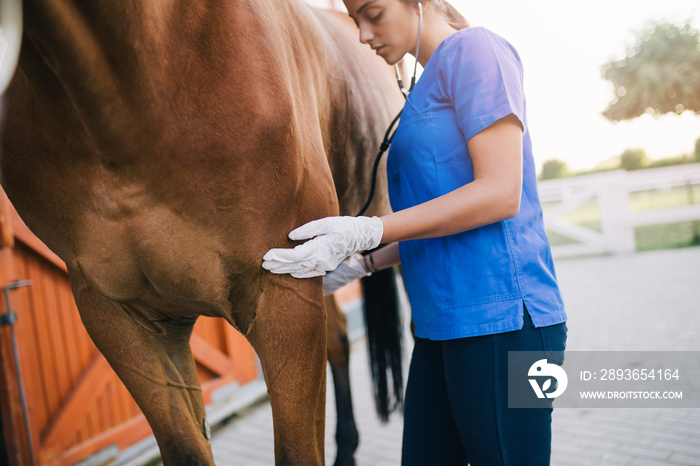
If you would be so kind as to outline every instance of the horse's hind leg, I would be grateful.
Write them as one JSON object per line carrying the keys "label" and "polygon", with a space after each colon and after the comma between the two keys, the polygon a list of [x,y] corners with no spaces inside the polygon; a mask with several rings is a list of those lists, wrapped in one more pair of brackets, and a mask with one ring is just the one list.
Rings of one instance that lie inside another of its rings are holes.
{"label": "horse's hind leg", "polygon": [[295,465],[323,465],[324,456],[326,357],[326,318],[319,279],[298,280],[288,275],[270,275],[260,300],[257,315],[250,331],[247,336],[259,356],[266,382],[273,416],[276,464]]}
{"label": "horse's hind leg", "polygon": [[96,293],[71,276],[72,286],[82,320],[91,338],[123,382],[143,412],[154,433],[165,465],[214,465],[213,458],[204,425],[205,409],[194,361],[189,345],[189,339],[194,321],[190,320],[185,322],[165,321],[149,321],[143,318],[143,313],[114,303]]}
{"label": "horse's hind leg", "polygon": [[335,466],[349,466],[355,464],[354,455],[359,442],[359,437],[353,413],[349,375],[349,344],[347,334],[346,318],[338,306],[333,296],[326,296],[325,301],[328,318],[328,358],[333,376],[335,392],[337,419],[336,438],[337,450]]}

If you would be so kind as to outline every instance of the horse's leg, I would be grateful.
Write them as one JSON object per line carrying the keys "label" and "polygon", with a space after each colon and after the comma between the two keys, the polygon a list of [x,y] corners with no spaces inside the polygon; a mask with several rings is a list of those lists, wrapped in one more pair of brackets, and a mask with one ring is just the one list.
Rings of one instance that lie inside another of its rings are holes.
{"label": "horse's leg", "polygon": [[335,466],[355,465],[354,454],[360,441],[354,417],[352,403],[349,375],[349,344],[347,334],[346,317],[339,308],[333,296],[326,296],[325,301],[328,318],[328,360],[330,364],[334,382],[337,417],[336,437],[337,451]]}
{"label": "horse's leg", "polygon": [[321,465],[324,461],[325,395],[326,379],[326,316],[323,303],[320,279],[299,280],[287,275],[269,275],[259,303],[257,315],[247,337],[259,356],[266,383],[273,415],[276,465]]}
{"label": "horse's leg", "polygon": [[180,322],[172,320],[150,320],[144,315],[146,310],[117,304],[101,296],[74,276],[71,276],[71,283],[82,320],[90,336],[122,381],[141,409],[153,430],[165,465],[214,465],[210,446],[204,426],[205,410],[202,394],[189,342],[194,320]]}

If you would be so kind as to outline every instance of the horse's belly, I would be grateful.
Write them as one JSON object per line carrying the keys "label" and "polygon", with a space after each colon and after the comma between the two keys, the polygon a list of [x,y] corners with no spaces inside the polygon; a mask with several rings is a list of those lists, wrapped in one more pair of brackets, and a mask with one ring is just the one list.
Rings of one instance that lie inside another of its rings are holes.
{"label": "horse's belly", "polygon": [[167,312],[171,309],[175,312],[212,314],[227,305],[229,283],[221,245],[215,243],[217,235],[176,215],[166,208],[150,207],[133,218],[108,220],[103,218],[90,217],[81,222],[84,233],[72,264],[93,288],[106,297],[117,302],[142,301],[149,302]]}

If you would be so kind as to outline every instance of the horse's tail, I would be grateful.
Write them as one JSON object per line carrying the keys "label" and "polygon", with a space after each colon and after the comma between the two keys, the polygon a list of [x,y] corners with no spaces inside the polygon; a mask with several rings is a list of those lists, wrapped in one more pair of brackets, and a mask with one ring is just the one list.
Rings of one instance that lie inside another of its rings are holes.
{"label": "horse's tail", "polygon": [[[376,408],[379,416],[383,422],[387,422],[391,412],[403,409],[402,335],[403,330],[400,313],[398,295],[394,269],[390,268],[377,272],[361,280],[363,295],[363,306],[372,377],[374,384],[373,388]],[[389,374],[393,388],[392,394],[389,386]]]}

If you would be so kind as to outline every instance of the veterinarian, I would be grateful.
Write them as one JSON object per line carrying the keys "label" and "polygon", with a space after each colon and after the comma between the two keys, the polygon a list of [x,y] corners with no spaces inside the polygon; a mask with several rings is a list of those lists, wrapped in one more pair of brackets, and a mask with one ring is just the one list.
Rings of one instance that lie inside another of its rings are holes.
{"label": "veterinarian", "polygon": [[[392,66],[409,53],[423,66],[422,76],[409,93],[386,163],[392,214],[381,217],[330,217],[308,223],[289,233],[291,240],[309,240],[293,249],[271,249],[264,257],[263,267],[274,273],[289,273],[297,279],[325,275],[326,294],[361,276],[400,263],[415,325],[415,341],[405,399],[402,465],[548,465],[551,451],[551,408],[520,409],[508,408],[507,371],[508,351],[563,351],[566,339],[566,316],[543,223],[523,89],[523,69],[519,55],[509,42],[486,28],[468,26],[461,14],[443,0],[344,0],[349,13],[359,27],[359,38]],[[356,253],[375,248],[383,242],[390,245],[365,257]]]}

